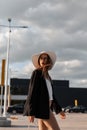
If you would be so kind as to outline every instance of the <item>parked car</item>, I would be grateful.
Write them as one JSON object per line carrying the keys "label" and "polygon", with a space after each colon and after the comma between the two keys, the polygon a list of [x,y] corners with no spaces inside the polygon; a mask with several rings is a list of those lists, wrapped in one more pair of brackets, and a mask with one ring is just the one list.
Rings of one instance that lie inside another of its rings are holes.
{"label": "parked car", "polygon": [[17,113],[21,113],[22,115],[24,108],[24,104],[16,104],[14,105],[13,105],[7,108],[7,112],[10,113],[16,114]]}
{"label": "parked car", "polygon": [[69,112],[69,108],[70,109],[73,107],[70,105],[65,107],[64,107],[63,111],[65,112]]}
{"label": "parked car", "polygon": [[79,112],[83,113],[87,112],[87,107],[80,105],[76,106],[75,106],[69,109],[69,113],[74,112]]}

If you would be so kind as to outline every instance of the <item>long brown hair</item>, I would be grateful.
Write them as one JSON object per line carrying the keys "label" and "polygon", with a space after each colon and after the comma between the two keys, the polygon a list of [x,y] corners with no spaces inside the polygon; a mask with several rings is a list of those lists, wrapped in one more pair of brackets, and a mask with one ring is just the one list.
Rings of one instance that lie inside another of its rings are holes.
{"label": "long brown hair", "polygon": [[[48,69],[49,71],[52,65],[52,61],[48,54],[44,53],[45,54],[47,55],[47,64],[43,67],[41,67],[42,71],[42,73],[44,76],[46,78],[50,80],[51,80],[51,78],[48,72]],[[38,61],[39,66],[40,64],[40,59],[43,54],[39,56]]]}

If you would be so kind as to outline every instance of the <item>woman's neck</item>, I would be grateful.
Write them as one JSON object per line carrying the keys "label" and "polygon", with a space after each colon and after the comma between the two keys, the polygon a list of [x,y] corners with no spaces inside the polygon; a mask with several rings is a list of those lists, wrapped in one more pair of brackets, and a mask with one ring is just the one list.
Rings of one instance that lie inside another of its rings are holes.
{"label": "woman's neck", "polygon": [[49,80],[50,80],[50,77],[48,72],[45,72],[43,73],[45,78]]}

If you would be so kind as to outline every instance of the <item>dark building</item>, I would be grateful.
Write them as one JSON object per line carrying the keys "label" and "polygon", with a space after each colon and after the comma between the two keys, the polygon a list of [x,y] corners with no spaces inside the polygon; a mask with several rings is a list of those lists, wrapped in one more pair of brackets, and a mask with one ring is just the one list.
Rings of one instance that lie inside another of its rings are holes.
{"label": "dark building", "polygon": [[[87,88],[70,88],[69,85],[69,81],[67,80],[53,80],[54,88],[55,95],[58,101],[62,107],[68,106],[69,105],[73,105],[75,104],[75,100],[77,100],[79,105],[82,105],[87,106],[87,99],[86,101],[87,97]],[[10,80],[11,91],[11,95],[27,95],[28,93],[29,81],[31,80],[27,79],[23,79],[13,78]]]}
{"label": "dark building", "polygon": [[28,94],[29,80],[30,79],[23,79],[13,78],[10,80],[10,84],[11,90],[10,90],[12,95],[27,95]]}
{"label": "dark building", "polygon": [[55,86],[55,89],[54,87],[56,97],[60,104],[64,107],[69,105],[74,106],[75,104],[75,100],[79,101],[78,102],[78,105],[82,105],[87,106],[87,88],[69,88],[59,87]]}

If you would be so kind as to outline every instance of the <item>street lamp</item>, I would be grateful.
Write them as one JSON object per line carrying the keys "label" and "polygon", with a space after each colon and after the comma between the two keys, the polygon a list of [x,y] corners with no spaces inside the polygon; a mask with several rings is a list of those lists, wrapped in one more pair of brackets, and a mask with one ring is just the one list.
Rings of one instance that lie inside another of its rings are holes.
{"label": "street lamp", "polygon": [[7,92],[8,82],[8,78],[9,64],[9,52],[10,42],[10,38],[11,28],[10,23],[11,25],[11,19],[9,17],[8,22],[9,20],[9,34],[7,48],[7,54],[6,63],[6,67],[5,80],[5,87],[4,100],[4,111],[3,116],[6,116],[6,111],[7,97]]}
{"label": "street lamp", "polygon": [[9,65],[9,54],[10,50],[9,52],[10,48],[10,38],[11,28],[28,28],[28,26],[11,26],[11,18],[8,18],[9,26],[5,25],[0,25],[1,26],[10,28],[9,29],[8,41],[7,48],[7,52],[6,63],[6,67],[5,80],[5,87],[4,100],[4,109],[3,116],[7,117],[6,116],[6,112],[7,98],[7,91],[8,83],[8,79]]}

